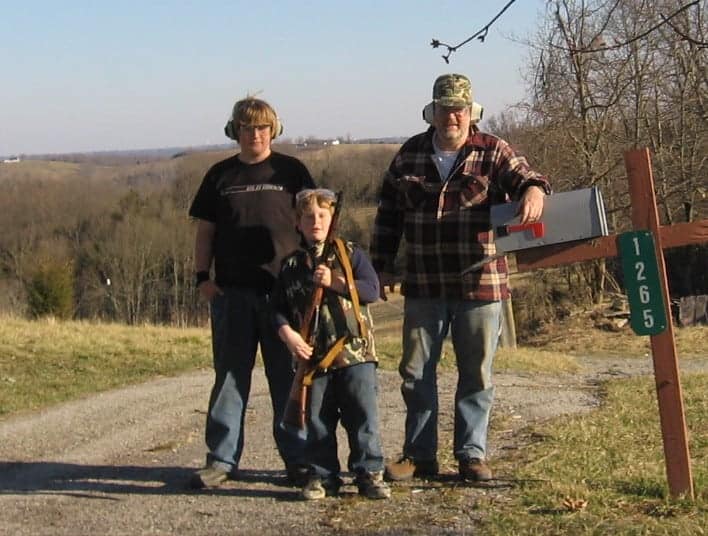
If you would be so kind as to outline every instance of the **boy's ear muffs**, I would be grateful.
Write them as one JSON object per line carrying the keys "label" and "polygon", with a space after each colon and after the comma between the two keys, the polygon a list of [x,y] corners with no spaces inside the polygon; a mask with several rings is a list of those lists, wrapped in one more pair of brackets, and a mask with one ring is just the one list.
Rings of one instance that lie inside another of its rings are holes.
{"label": "boy's ear muffs", "polygon": [[[473,124],[478,122],[482,119],[483,113],[483,107],[479,103],[473,102],[470,108],[470,119]],[[423,118],[426,123],[431,124],[433,123],[434,111],[435,102],[431,102],[425,106],[422,112]]]}
{"label": "boy's ear muffs", "polygon": [[236,129],[234,129],[233,120],[231,117],[227,122],[224,128],[224,132],[227,137],[237,142],[238,142],[238,135],[236,131]]}
{"label": "boy's ear muffs", "polygon": [[276,139],[275,138],[282,135],[284,130],[283,125],[278,117],[276,115],[272,129],[272,139]]}
{"label": "boy's ear muffs", "polygon": [[[234,125],[233,118],[230,118],[227,122],[224,128],[224,132],[227,137],[233,140],[238,142],[238,134],[237,129]],[[283,134],[283,126],[279,119],[276,116],[274,123],[272,127],[272,134],[271,139],[274,139],[279,136]]]}
{"label": "boy's ear muffs", "polygon": [[[238,116],[240,111],[240,106],[248,101],[250,99],[244,99],[244,100],[237,102],[230,118],[227,122],[224,128],[224,132],[227,137],[238,142],[238,127],[234,123],[234,117]],[[283,134],[283,126],[276,114],[272,127],[271,140]]]}

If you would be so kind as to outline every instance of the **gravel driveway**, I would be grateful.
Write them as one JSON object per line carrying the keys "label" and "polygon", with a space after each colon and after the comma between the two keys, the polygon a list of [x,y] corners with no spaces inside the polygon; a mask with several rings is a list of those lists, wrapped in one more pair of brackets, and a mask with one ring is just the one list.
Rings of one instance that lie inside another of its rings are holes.
{"label": "gravel driveway", "polygon": [[[271,437],[269,399],[262,369],[256,369],[246,423],[246,446],[242,462],[243,480],[234,481],[217,490],[193,491],[185,487],[192,470],[203,463],[204,448],[202,439],[207,401],[212,379],[212,371],[199,371],[100,394],[38,412],[15,416],[0,423],[0,535],[203,534],[307,534],[318,533],[454,534],[469,533],[483,513],[470,507],[478,493],[502,493],[510,484],[502,473],[487,487],[460,484],[454,477],[456,468],[451,461],[452,402],[455,374],[445,373],[440,378],[441,403],[440,438],[443,475],[435,481],[397,484],[391,501],[370,501],[356,496],[354,487],[345,487],[343,497],[314,502],[299,501],[296,489],[288,487]],[[515,432],[532,421],[588,410],[596,406],[596,380],[608,376],[651,372],[649,360],[607,360],[583,363],[592,372],[570,376],[496,374],[497,397],[490,436],[491,464],[504,448],[514,448]],[[404,412],[396,373],[380,371],[380,409],[386,458],[396,458],[402,444]],[[345,466],[346,443],[341,436],[340,456]]]}

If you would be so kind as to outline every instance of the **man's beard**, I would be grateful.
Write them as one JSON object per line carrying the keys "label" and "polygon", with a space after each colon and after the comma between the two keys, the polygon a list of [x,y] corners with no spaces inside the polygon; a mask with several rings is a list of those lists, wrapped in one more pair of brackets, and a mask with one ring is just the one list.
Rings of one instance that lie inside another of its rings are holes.
{"label": "man's beard", "polygon": [[450,129],[446,128],[438,132],[438,134],[442,140],[453,142],[457,142],[464,137],[464,133],[459,126],[454,129]]}

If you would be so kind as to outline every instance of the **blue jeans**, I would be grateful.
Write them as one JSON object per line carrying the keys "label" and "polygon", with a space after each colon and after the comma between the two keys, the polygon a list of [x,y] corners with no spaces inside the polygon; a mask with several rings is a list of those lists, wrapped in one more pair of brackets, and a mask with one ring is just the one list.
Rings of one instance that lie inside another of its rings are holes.
{"label": "blue jeans", "polygon": [[327,478],[340,475],[336,430],[340,417],[347,434],[350,451],[347,468],[357,474],[383,471],[384,461],[381,444],[377,403],[378,386],[376,372],[376,366],[372,361],[334,370],[314,378],[310,390],[310,419],[308,425],[308,445],[305,459],[311,471],[323,478]]}
{"label": "blue jeans", "polygon": [[269,312],[268,297],[245,288],[223,288],[224,294],[215,297],[211,304],[212,339],[215,375],[215,382],[210,395],[205,435],[206,444],[208,448],[207,464],[233,471],[238,468],[244,445],[244,419],[250,391],[252,372],[259,342],[269,389],[273,412],[272,434],[281,457],[286,464],[299,463],[304,449],[304,439],[296,431],[283,428],[280,424],[294,374],[291,355],[277,335]]}
{"label": "blue jeans", "polygon": [[438,418],[437,368],[444,339],[450,329],[458,370],[458,379],[455,398],[454,437],[454,454],[456,459],[485,458],[488,427],[495,387],[491,383],[493,359],[499,338],[501,322],[501,302],[406,298],[404,307],[403,354],[399,369],[403,381],[401,389],[407,410],[403,454],[416,460],[436,460],[438,437],[437,429]]}

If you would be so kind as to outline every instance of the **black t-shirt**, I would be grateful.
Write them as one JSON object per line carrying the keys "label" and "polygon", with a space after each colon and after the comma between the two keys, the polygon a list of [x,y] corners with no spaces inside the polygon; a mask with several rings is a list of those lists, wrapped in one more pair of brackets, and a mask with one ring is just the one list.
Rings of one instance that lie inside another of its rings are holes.
{"label": "black t-shirt", "polygon": [[296,221],[294,206],[295,194],[302,189],[315,187],[313,179],[305,166],[296,158],[273,152],[266,160],[255,164],[245,164],[235,156],[217,163],[206,174],[189,210],[189,216],[214,223],[216,227],[213,248],[216,277],[216,283],[220,286],[242,286],[265,292],[271,289],[280,268],[281,259],[299,247],[300,236],[295,227]]}

